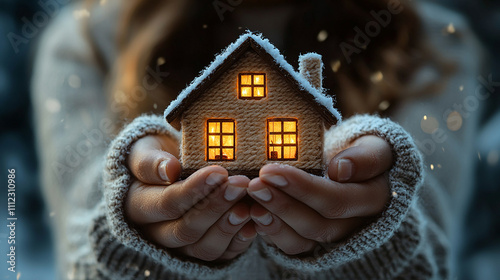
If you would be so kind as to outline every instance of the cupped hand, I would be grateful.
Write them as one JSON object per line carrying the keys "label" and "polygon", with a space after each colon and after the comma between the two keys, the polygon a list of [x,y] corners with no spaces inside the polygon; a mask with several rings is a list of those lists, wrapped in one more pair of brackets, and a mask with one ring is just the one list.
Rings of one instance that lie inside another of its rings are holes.
{"label": "cupped hand", "polygon": [[392,166],[392,152],[388,143],[379,137],[373,136],[363,136],[354,141],[351,146],[334,156],[329,163],[328,170],[328,178],[315,176],[290,166],[273,164],[264,166],[260,171],[259,178],[255,178],[250,182],[247,190],[250,196],[258,202],[251,206],[250,214],[255,223],[256,230],[269,243],[273,244],[287,254],[294,255],[312,252],[321,243],[329,243],[339,241],[347,237],[355,231],[366,224],[383,211],[389,200],[389,185],[387,172]]}
{"label": "cupped hand", "polygon": [[200,169],[185,180],[175,182],[179,177],[181,168],[178,159],[178,152],[177,143],[166,136],[147,136],[138,140],[132,147],[127,163],[135,179],[131,185],[125,203],[125,215],[129,222],[138,229],[145,238],[161,246],[169,248],[179,254],[207,261],[224,260],[231,259],[244,252],[250,245],[256,234],[255,229],[250,217],[250,206],[240,200],[245,196],[249,178],[242,176],[236,176],[228,177],[227,171],[219,166],[211,166]]}

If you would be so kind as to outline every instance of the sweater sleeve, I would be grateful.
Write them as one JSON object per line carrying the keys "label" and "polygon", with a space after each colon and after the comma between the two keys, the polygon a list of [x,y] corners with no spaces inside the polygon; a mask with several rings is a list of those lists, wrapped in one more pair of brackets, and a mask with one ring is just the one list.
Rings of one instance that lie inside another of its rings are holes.
{"label": "sweater sleeve", "polygon": [[241,266],[245,258],[245,253],[231,261],[220,265],[214,265],[207,262],[197,262],[181,259],[169,253],[168,249],[161,248],[146,240],[132,227],[128,224],[124,216],[123,204],[133,177],[126,166],[126,158],[133,143],[137,140],[147,135],[167,135],[179,139],[181,135],[162,118],[158,116],[143,116],[136,119],[123,130],[112,142],[107,155],[104,180],[104,194],[105,200],[100,212],[93,221],[93,225],[90,231],[92,245],[97,261],[97,266],[107,274],[124,279],[139,279],[143,277],[153,279],[221,279],[227,277],[230,271]]}
{"label": "sweater sleeve", "polygon": [[[130,147],[134,141],[147,134],[166,134],[179,140],[179,134],[160,117],[146,116],[136,119],[116,137],[112,137],[112,121],[107,114],[107,99],[105,77],[93,59],[89,44],[81,30],[82,22],[73,16],[73,10],[80,9],[79,5],[67,5],[47,28],[39,43],[32,82],[33,106],[35,114],[35,124],[44,196],[50,213],[57,256],[58,279],[186,279],[201,278],[199,273],[205,273],[204,278],[223,278],[226,272],[238,265],[243,257],[219,267],[205,265],[175,258],[162,248],[157,247],[141,238],[137,231],[130,227],[124,220],[122,205],[129,186],[131,176],[124,162]],[[99,28],[106,29],[107,21],[100,23]]]}
{"label": "sweater sleeve", "polygon": [[333,244],[321,244],[312,256],[300,258],[286,255],[277,248],[261,243],[261,249],[276,265],[275,273],[279,278],[296,277],[303,279],[391,279],[401,276],[417,276],[427,279],[437,275],[439,263],[445,253],[445,244],[440,237],[440,230],[435,226],[428,223],[419,206],[418,199],[418,191],[423,182],[423,171],[422,158],[411,137],[405,130],[392,121],[373,116],[363,115],[350,118],[327,132],[325,139],[325,155],[334,155],[354,140],[364,135],[375,135],[386,140],[393,149],[394,163],[389,172],[389,179],[391,198],[386,208],[376,220],[343,241]]}

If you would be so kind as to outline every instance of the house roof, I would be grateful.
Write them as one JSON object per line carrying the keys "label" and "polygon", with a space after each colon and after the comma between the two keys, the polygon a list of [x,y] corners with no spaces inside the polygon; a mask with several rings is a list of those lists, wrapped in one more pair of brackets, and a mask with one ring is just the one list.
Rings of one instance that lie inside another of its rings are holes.
{"label": "house roof", "polygon": [[332,125],[341,120],[341,115],[334,107],[334,102],[332,97],[327,96],[321,91],[315,88],[300,74],[296,72],[280,53],[269,41],[258,34],[247,32],[239,37],[236,41],[227,47],[221,54],[217,55],[214,61],[202,71],[200,75],[192,81],[166,109],[164,113],[165,118],[170,123],[174,122],[189,105],[193,103],[200,95],[208,87],[235,62],[246,51],[251,48],[258,54],[273,65],[299,92],[304,93],[299,95],[318,108],[318,112],[324,119],[327,124]]}

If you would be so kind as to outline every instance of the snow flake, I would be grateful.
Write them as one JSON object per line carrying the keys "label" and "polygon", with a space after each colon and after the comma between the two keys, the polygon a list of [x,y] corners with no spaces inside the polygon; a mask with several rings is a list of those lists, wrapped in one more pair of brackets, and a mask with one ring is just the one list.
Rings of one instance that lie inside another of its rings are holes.
{"label": "snow flake", "polygon": [[456,32],[455,28],[453,24],[454,23],[449,23],[447,27],[446,26],[446,31],[450,34],[452,34]]}
{"label": "snow flake", "polygon": [[61,106],[60,101],[54,98],[50,98],[45,101],[45,106],[48,112],[49,111],[51,113],[56,113],[60,112]]}
{"label": "snow flake", "polygon": [[428,134],[431,134],[435,132],[439,127],[439,123],[435,117],[425,115],[424,116],[420,123],[422,131],[423,131]]}
{"label": "snow flake", "polygon": [[326,30],[322,30],[318,33],[317,38],[317,40],[320,42],[322,42],[326,40],[328,36],[328,32]]}
{"label": "snow flake", "polygon": [[335,60],[337,61],[332,61],[330,65],[331,68],[333,72],[336,72],[334,73],[338,72],[339,68],[341,67],[341,63],[340,60]]}
{"label": "snow flake", "polygon": [[386,100],[385,100],[381,102],[380,101],[378,108],[379,106],[379,110],[384,111],[388,109],[390,105],[390,102]]}
{"label": "snow flake", "polygon": [[160,66],[164,64],[165,64],[166,61],[164,57],[158,57],[157,60],[157,65]]}
{"label": "snow flake", "polygon": [[144,276],[147,277],[151,276],[150,275],[150,271],[146,269],[144,272]]}
{"label": "snow flake", "polygon": [[462,117],[459,112],[456,111],[452,111],[447,117],[446,121],[448,129],[452,131],[457,131],[462,127],[463,121]]}
{"label": "snow flake", "polygon": [[370,78],[373,83],[377,83],[383,80],[383,73],[380,71],[376,71],[378,72],[373,73]]}

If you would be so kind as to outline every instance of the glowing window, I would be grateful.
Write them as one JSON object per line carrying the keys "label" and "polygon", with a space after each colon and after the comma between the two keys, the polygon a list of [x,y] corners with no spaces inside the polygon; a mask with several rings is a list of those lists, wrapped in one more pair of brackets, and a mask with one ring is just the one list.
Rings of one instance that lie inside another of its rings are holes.
{"label": "glowing window", "polygon": [[207,121],[207,159],[210,161],[227,161],[235,159],[235,124],[234,120],[224,119],[213,119]]}
{"label": "glowing window", "polygon": [[298,160],[298,151],[297,128],[297,120],[289,118],[275,118],[273,119],[268,119],[267,123],[268,137],[268,144],[267,142],[268,150],[268,160]]}
{"label": "glowing window", "polygon": [[258,99],[266,97],[266,75],[263,73],[243,73],[238,75],[238,93],[240,99]]}

